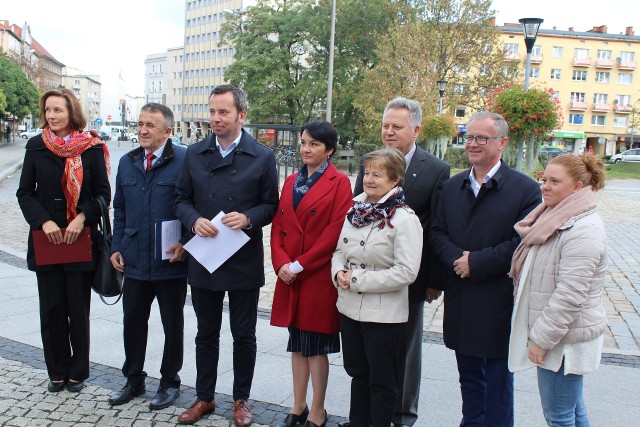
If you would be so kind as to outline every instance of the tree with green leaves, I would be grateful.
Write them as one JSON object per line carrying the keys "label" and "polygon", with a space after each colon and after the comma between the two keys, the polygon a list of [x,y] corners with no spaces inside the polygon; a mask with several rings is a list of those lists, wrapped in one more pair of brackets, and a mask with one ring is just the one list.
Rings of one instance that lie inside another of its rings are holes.
{"label": "tree with green leaves", "polygon": [[497,30],[492,23],[493,12],[490,0],[427,0],[423,1],[407,1],[403,11],[405,20],[378,39],[375,51],[379,63],[370,70],[366,69],[354,103],[364,119],[358,130],[361,136],[369,136],[378,132],[379,118],[388,100],[399,96],[419,100],[426,115],[436,112],[439,96],[436,80],[447,80],[444,110],[451,111],[456,105],[466,105],[473,109],[482,109],[485,105],[485,94],[504,81],[504,72],[517,66],[505,61]]}
{"label": "tree with green leaves", "polygon": [[453,117],[449,115],[433,115],[424,117],[420,133],[419,139],[427,141],[426,144],[426,150],[438,157],[438,158],[443,159],[446,152],[448,144],[458,133],[458,129],[453,120]]}
{"label": "tree with green leaves", "polygon": [[37,114],[38,110],[38,101],[40,95],[37,88],[29,81],[24,73],[19,66],[3,55],[0,55],[0,89],[4,94],[6,98],[6,105],[3,111],[18,120],[21,120],[29,114]]}
{"label": "tree with green leaves", "polygon": [[[520,144],[527,142],[526,155],[526,165],[525,170],[532,171],[536,167],[540,143],[554,130],[562,126],[562,120],[561,107],[558,100],[552,96],[553,90],[533,87],[525,91],[523,86],[514,84],[497,89],[491,93],[489,98],[488,107],[491,111],[502,115],[508,123],[510,139],[515,140]],[[520,159],[516,159],[516,168],[518,165]]]}

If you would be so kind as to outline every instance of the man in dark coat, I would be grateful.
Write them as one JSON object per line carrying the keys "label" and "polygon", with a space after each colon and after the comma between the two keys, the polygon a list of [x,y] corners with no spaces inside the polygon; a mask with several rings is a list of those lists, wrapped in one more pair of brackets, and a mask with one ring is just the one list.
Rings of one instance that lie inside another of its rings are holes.
{"label": "man in dark coat", "polygon": [[[183,364],[184,332],[184,317],[183,312],[187,289],[187,269],[184,260],[186,254],[181,242],[174,243],[166,248],[162,248],[160,231],[162,222],[176,219],[173,207],[175,196],[175,183],[184,163],[186,148],[175,146],[168,140],[174,124],[173,112],[163,104],[149,103],[142,107],[138,123],[140,146],[124,155],[119,163],[114,201],[114,223],[111,261],[116,269],[123,272],[126,279],[123,288],[123,317],[125,361],[121,371],[127,379],[125,386],[108,400],[111,405],[121,405],[144,393],[146,373],[144,367],[148,330],[148,323],[152,302],[157,298],[165,336],[161,370],[160,387],[149,405],[152,410],[164,409],[174,403],[179,394],[181,380],[179,374]],[[170,257],[164,260],[162,252],[167,252]]]}
{"label": "man in dark coat", "polygon": [[467,126],[466,149],[472,168],[453,177],[444,185],[430,236],[432,251],[442,264],[444,271],[444,339],[446,347],[455,349],[463,402],[461,426],[513,426],[513,376],[507,369],[508,344],[513,303],[513,282],[508,276],[512,255],[520,240],[513,226],[541,202],[540,188],[530,177],[510,169],[500,158],[508,142],[508,125],[502,116],[484,110],[472,116]]}
{"label": "man in dark coat", "polygon": [[[418,147],[415,141],[419,134],[422,120],[421,105],[416,101],[403,98],[396,98],[388,103],[383,114],[381,136],[385,146],[398,149],[404,154],[406,162],[406,175],[402,187],[404,191],[406,203],[411,207],[419,218],[423,228],[424,242],[428,242],[428,234],[443,184],[450,177],[450,169],[449,165]],[[396,427],[414,425],[418,417],[418,407],[421,376],[422,346],[424,307],[425,299],[430,303],[439,297],[440,291],[439,277],[428,246],[426,243],[423,247],[422,258],[418,278],[409,288],[409,318],[405,331],[406,340],[404,373],[393,421]],[[363,170],[362,161],[355,186],[354,195],[362,194],[363,190]],[[348,422],[341,425],[348,426]]]}
{"label": "man in dark coat", "polygon": [[224,295],[228,292],[229,302],[230,326],[234,342],[233,358],[234,376],[233,394],[234,404],[234,421],[237,426],[251,425],[252,417],[248,403],[256,357],[256,339],[257,305],[260,288],[265,283],[262,228],[271,222],[278,204],[278,181],[275,158],[271,150],[256,141],[241,128],[247,114],[247,102],[243,92],[230,84],[215,87],[210,96],[210,123],[214,134],[188,148],[185,164],[177,183],[176,214],[188,230],[202,237],[216,238],[218,231],[211,221],[218,213],[223,212],[222,223],[235,230],[243,230],[251,239],[215,271],[210,273],[192,257],[189,257],[188,271],[193,305],[198,321],[198,330],[196,338],[196,387],[197,399],[193,405],[179,416],[178,423],[189,424],[196,422],[202,415],[215,410],[215,393],[219,352],[219,341]]}

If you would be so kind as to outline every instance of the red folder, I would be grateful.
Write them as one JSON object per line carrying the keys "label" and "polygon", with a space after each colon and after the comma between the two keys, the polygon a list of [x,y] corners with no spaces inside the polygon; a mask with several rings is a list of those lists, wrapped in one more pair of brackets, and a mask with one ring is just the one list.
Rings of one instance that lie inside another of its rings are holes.
{"label": "red folder", "polygon": [[[85,226],[77,240],[72,244],[68,244],[64,243],[56,244],[49,242],[45,233],[41,230],[34,230],[32,234],[34,246],[36,265],[38,266],[54,264],[60,264],[92,261],[93,257],[92,252],[91,229]],[[66,229],[62,228],[63,236]]]}

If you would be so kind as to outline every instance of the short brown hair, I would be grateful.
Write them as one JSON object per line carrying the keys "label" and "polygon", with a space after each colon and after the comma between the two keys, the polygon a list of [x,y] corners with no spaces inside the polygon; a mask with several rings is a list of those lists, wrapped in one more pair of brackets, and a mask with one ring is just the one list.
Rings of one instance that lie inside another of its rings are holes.
{"label": "short brown hair", "polygon": [[564,167],[568,175],[572,178],[575,183],[582,182],[584,186],[590,185],[593,191],[598,191],[604,187],[605,175],[601,158],[592,153],[586,153],[582,155],[566,154],[556,157],[549,162],[549,165],[555,164]]}
{"label": "short brown hair", "polygon": [[46,91],[41,97],[39,101],[39,107],[40,111],[39,115],[41,124],[42,122],[44,127],[47,123],[45,109],[46,100],[52,96],[56,96],[63,97],[66,101],[67,107],[69,111],[69,125],[71,129],[79,132],[85,129],[87,122],[79,101],[71,90],[63,88]]}
{"label": "short brown hair", "polygon": [[363,163],[363,168],[370,164],[375,164],[380,166],[385,169],[390,180],[399,180],[399,185],[403,185],[405,174],[405,166],[406,168],[405,158],[401,151],[395,148],[381,148],[365,155]]}

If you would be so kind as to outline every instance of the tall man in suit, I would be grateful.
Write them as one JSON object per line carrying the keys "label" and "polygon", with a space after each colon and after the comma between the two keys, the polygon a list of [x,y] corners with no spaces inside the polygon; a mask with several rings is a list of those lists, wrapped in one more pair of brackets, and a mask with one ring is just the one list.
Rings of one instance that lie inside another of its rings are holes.
{"label": "tall man in suit", "polygon": [[278,206],[278,181],[275,158],[271,150],[255,140],[241,128],[247,115],[247,102],[244,92],[230,84],[214,87],[209,98],[210,124],[214,134],[188,147],[185,164],[176,184],[177,197],[175,204],[176,213],[186,228],[199,236],[215,239],[219,231],[210,220],[223,211],[222,223],[235,230],[243,230],[251,240],[211,274],[191,256],[188,262],[188,274],[193,306],[197,317],[198,330],[196,337],[197,398],[193,405],[179,416],[178,423],[191,424],[215,409],[215,396],[219,350],[219,337],[222,319],[223,302],[226,292],[229,298],[230,326],[233,338],[234,404],[234,421],[236,426],[249,426],[253,420],[248,403],[256,358],[256,338],[257,306],[260,288],[265,283],[262,227],[270,223]]}
{"label": "tall man in suit", "polygon": [[453,177],[444,185],[430,236],[430,244],[444,271],[444,340],[447,347],[455,350],[463,404],[461,426],[513,426],[513,376],[507,368],[508,345],[513,299],[513,281],[507,275],[510,270],[512,255],[520,240],[513,227],[541,202],[540,186],[527,176],[511,169],[500,159],[508,141],[508,125],[501,115],[485,111],[473,114],[467,126],[466,151],[472,168]]}
{"label": "tall man in suit", "polygon": [[138,125],[140,146],[123,156],[119,163],[114,201],[114,223],[111,262],[116,269],[123,272],[126,278],[123,290],[124,338],[125,360],[122,371],[127,380],[126,385],[109,399],[110,405],[121,405],[144,393],[146,373],[144,367],[148,328],[148,321],[153,300],[157,298],[165,336],[160,385],[156,395],[150,403],[150,408],[155,410],[169,407],[179,395],[180,379],[178,374],[183,365],[183,332],[184,320],[183,311],[187,288],[187,267],[184,261],[185,253],[181,243],[176,243],[167,248],[161,248],[172,255],[167,261],[157,253],[156,229],[161,221],[176,219],[173,208],[175,196],[175,182],[184,162],[186,151],[185,147],[175,146],[168,140],[174,124],[174,116],[170,109],[161,104],[149,103],[141,109]]}
{"label": "tall man in suit", "polygon": [[[417,214],[423,227],[424,241],[428,241],[427,236],[443,184],[450,176],[450,169],[449,165],[420,148],[415,142],[419,134],[422,120],[422,112],[419,102],[404,98],[396,98],[388,103],[383,114],[381,136],[385,146],[398,149],[404,154],[406,162],[406,175],[403,186],[406,202]],[[393,420],[395,427],[414,425],[418,417],[418,408],[421,373],[423,323],[425,299],[430,303],[440,296],[437,266],[433,263],[428,244],[423,246],[422,261],[417,279],[409,288],[409,318],[406,328],[406,352],[403,381]],[[361,164],[353,195],[361,194],[363,190],[363,173],[364,169]],[[341,425],[350,426],[348,422]]]}

